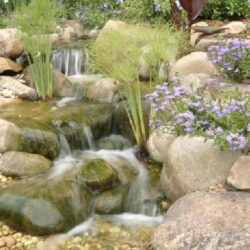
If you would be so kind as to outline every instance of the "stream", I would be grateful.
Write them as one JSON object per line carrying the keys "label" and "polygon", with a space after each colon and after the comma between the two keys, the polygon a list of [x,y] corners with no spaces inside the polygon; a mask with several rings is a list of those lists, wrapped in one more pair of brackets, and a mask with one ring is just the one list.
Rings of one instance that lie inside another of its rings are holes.
{"label": "stream", "polygon": [[[3,186],[0,178],[0,186],[6,187],[0,192],[0,207],[1,221],[8,223],[0,225],[0,233],[6,237],[13,236],[15,243],[11,246],[6,246],[0,249],[12,249],[59,250],[63,249],[80,250],[86,250],[105,249],[109,250],[150,249],[148,244],[152,231],[162,220],[162,214],[166,203],[160,187],[160,167],[140,162],[136,157],[136,149],[130,141],[122,135],[113,122],[116,119],[112,105],[108,105],[89,103],[76,96],[74,97],[66,97],[57,101],[14,104],[2,109],[0,117],[14,123],[21,131],[19,146],[21,151],[43,155],[53,161],[53,166],[45,173],[30,178],[7,178]],[[56,50],[52,56],[53,65],[70,77],[76,77],[91,72],[90,57],[86,50],[82,50],[69,48]],[[7,228],[7,233],[1,232],[1,228]],[[119,120],[121,124],[126,120]]]}

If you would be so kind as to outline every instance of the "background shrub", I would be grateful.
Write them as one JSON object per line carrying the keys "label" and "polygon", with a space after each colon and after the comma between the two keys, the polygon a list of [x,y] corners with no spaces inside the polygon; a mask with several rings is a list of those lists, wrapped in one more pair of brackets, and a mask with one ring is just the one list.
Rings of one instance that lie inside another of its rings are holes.
{"label": "background shrub", "polygon": [[210,19],[230,19],[241,18],[245,18],[250,16],[250,4],[249,0],[207,0],[205,6],[201,15],[203,18]]}

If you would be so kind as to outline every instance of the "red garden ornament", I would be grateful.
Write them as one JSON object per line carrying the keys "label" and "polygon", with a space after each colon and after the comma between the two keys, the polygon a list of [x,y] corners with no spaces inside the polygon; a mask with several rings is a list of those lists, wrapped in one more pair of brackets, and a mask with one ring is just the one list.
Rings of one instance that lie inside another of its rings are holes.
{"label": "red garden ornament", "polygon": [[181,5],[187,13],[188,15],[188,19],[189,25],[191,25],[193,20],[194,20],[198,17],[201,12],[206,1],[207,0],[179,0],[179,1]]}

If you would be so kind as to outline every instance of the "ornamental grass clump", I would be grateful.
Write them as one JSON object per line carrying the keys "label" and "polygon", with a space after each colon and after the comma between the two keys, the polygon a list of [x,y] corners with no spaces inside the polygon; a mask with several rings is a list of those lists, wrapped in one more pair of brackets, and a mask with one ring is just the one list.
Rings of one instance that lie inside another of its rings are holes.
{"label": "ornamental grass clump", "polygon": [[217,45],[210,46],[208,49],[208,59],[217,69],[220,72],[227,77],[231,79],[239,80],[243,80],[249,78],[250,78],[250,72],[249,68],[250,58],[250,44],[244,41],[237,39],[233,39],[228,41],[224,40],[219,41]]}
{"label": "ornamental grass clump", "polygon": [[32,0],[28,6],[23,6],[21,12],[16,14],[13,24],[22,32],[22,41],[24,48],[24,52],[27,58],[30,65],[33,78],[35,83],[35,87],[40,97],[44,99],[48,97],[52,97],[53,91],[52,73],[51,56],[52,48],[50,38],[50,33],[54,32],[56,25],[56,18],[61,12],[61,8],[55,4],[55,1],[49,0]]}
{"label": "ornamental grass clump", "polygon": [[223,83],[219,83],[218,80],[212,79],[208,82],[209,87],[216,87],[220,92],[220,98],[213,99],[211,98],[205,98],[203,92],[197,93],[193,93],[190,88],[184,87],[179,87],[178,79],[170,83],[165,83],[162,85],[157,85],[155,90],[153,93],[146,95],[146,99],[152,104],[153,115],[150,124],[151,128],[168,129],[168,131],[174,133],[178,136],[187,134],[201,136],[210,139],[214,139],[216,143],[220,146],[222,150],[242,151],[246,153],[250,151],[250,95],[248,94],[243,95],[237,90],[230,88],[230,84]]}

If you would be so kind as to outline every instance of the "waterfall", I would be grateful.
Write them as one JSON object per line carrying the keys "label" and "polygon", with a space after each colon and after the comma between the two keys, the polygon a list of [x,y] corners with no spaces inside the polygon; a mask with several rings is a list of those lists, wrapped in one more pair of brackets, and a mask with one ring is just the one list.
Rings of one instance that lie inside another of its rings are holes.
{"label": "waterfall", "polygon": [[[71,49],[64,49],[56,51],[52,54],[52,62],[55,67],[67,76],[78,75],[82,73],[82,69],[84,66],[84,55],[82,51],[81,50]],[[86,60],[88,61],[90,57],[86,56]]]}

